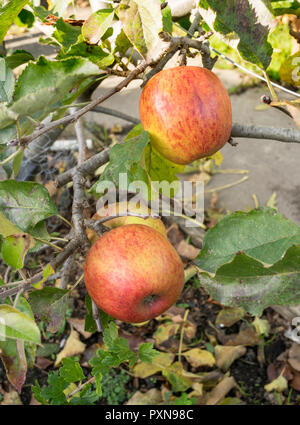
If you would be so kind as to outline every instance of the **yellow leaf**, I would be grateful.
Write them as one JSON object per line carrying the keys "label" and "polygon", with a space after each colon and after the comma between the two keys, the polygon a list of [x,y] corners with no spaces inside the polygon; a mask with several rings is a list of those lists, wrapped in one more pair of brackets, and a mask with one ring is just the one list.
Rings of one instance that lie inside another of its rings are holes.
{"label": "yellow leaf", "polygon": [[58,354],[56,359],[55,366],[56,368],[64,358],[81,354],[84,352],[86,345],[80,341],[79,336],[79,334],[72,328],[71,327],[71,332],[62,351]]}
{"label": "yellow leaf", "polygon": [[194,348],[182,354],[190,364],[194,367],[198,367],[205,366],[210,367],[214,366],[215,362],[215,359],[213,355],[209,351],[198,349],[200,348]]}
{"label": "yellow leaf", "polygon": [[288,383],[286,379],[286,378],[281,375],[279,377],[274,380],[269,384],[265,385],[264,389],[268,392],[274,391],[274,390],[278,392],[282,392],[286,389],[288,388]]}
{"label": "yellow leaf", "polygon": [[215,348],[216,365],[221,369],[226,372],[230,367],[233,362],[240,357],[246,354],[246,349],[245,347],[240,345],[238,346],[224,346],[217,345]]}
{"label": "yellow leaf", "polygon": [[171,322],[167,322],[160,325],[159,325],[153,336],[155,340],[156,345],[159,345],[170,338],[170,337],[175,335],[178,331],[180,327],[180,325],[179,324],[175,324]]}
{"label": "yellow leaf", "polygon": [[134,367],[133,372],[134,376],[137,377],[144,379],[160,371],[164,370],[167,366],[171,365],[174,359],[174,354],[170,353],[161,353],[159,354],[153,358],[152,363],[141,362]]}
{"label": "yellow leaf", "polygon": [[268,321],[263,319],[261,319],[258,317],[256,317],[252,324],[255,328],[258,335],[268,336],[270,331],[270,325]]}
{"label": "yellow leaf", "polygon": [[163,377],[164,375],[172,386],[172,391],[174,392],[178,392],[185,391],[191,387],[193,382],[191,378],[184,376],[184,371],[181,361],[180,363],[179,361],[174,363],[170,366],[166,368],[162,371]]}
{"label": "yellow leaf", "polygon": [[153,388],[151,389],[145,393],[141,393],[140,391],[135,392],[135,394],[124,404],[129,405],[157,405],[161,403],[163,401],[161,392],[157,389]]}
{"label": "yellow leaf", "polygon": [[213,159],[216,165],[219,166],[222,164],[223,160],[223,156],[220,151],[218,151],[209,158]]}

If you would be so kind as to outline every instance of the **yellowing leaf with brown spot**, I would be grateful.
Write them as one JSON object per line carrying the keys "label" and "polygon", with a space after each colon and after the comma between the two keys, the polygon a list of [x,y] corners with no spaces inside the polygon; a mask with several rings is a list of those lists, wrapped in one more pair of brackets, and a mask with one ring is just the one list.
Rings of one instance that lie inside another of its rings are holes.
{"label": "yellowing leaf with brown spot", "polygon": [[215,359],[213,355],[209,351],[200,349],[198,348],[194,348],[182,354],[190,364],[194,367],[200,367],[202,366],[211,367],[215,365]]}
{"label": "yellowing leaf with brown spot", "polygon": [[57,356],[57,358],[55,363],[55,367],[57,367],[64,358],[77,355],[82,354],[85,350],[86,345],[80,341],[78,332],[77,332],[72,328],[71,327],[71,332],[63,349]]}
{"label": "yellowing leaf with brown spot", "polygon": [[180,326],[179,324],[175,324],[171,322],[166,322],[168,323],[163,323],[159,325],[153,336],[155,340],[156,345],[159,345],[173,336],[179,331]]}

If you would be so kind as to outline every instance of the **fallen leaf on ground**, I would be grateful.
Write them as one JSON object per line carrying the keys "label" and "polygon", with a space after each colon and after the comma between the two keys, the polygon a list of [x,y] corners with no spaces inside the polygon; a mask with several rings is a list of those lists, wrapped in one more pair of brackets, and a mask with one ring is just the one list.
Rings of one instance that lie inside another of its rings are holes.
{"label": "fallen leaf on ground", "polygon": [[232,308],[234,307],[229,307],[221,310],[218,314],[215,323],[217,325],[226,327],[230,327],[236,323],[240,320],[245,316],[246,312],[242,307]]}
{"label": "fallen leaf on ground", "polygon": [[63,359],[67,357],[78,355],[83,353],[85,349],[86,345],[80,341],[78,332],[76,331],[71,327],[71,332],[62,351],[57,355],[56,361],[55,363],[55,367],[57,367],[62,360]]}
{"label": "fallen leaf on ground", "polygon": [[171,322],[167,322],[159,325],[157,329],[153,335],[154,341],[155,339],[155,344],[158,346],[168,339],[176,334],[179,330],[180,326],[179,324],[175,324]]}
{"label": "fallen leaf on ground", "polygon": [[87,339],[92,336],[92,333],[90,332],[85,331],[85,319],[74,318],[70,318],[67,320],[69,324],[70,324],[82,335],[84,339]]}
{"label": "fallen leaf on ground", "polygon": [[207,395],[206,401],[206,405],[215,405],[220,403],[224,398],[236,385],[236,383],[233,377],[225,377],[221,382],[217,384],[215,388]]}
{"label": "fallen leaf on ground", "polygon": [[170,366],[161,371],[163,372],[162,373],[166,378],[172,386],[172,391],[175,392],[183,392],[190,388],[192,386],[193,382],[191,378],[186,376],[184,376],[184,370],[182,365],[179,361],[174,363]]}
{"label": "fallen leaf on ground", "polygon": [[228,397],[223,400],[223,401],[218,404],[221,405],[244,405],[247,404],[240,399],[236,397]]}
{"label": "fallen leaf on ground", "polygon": [[6,392],[4,393],[2,402],[0,402],[0,405],[21,405],[23,404],[17,392],[18,391],[12,390],[8,392]]}
{"label": "fallen leaf on ground", "polygon": [[291,366],[297,371],[300,371],[300,345],[296,343],[294,343],[290,349],[289,352],[289,357],[288,361]]}
{"label": "fallen leaf on ground", "polygon": [[88,362],[89,362],[90,359],[96,356],[97,350],[101,348],[104,349],[105,345],[103,344],[95,343],[88,347],[84,352],[82,358],[82,366],[87,367],[91,367]]}
{"label": "fallen leaf on ground", "polygon": [[215,362],[215,359],[211,352],[197,348],[195,348],[185,352],[182,354],[191,365],[196,368],[199,367],[203,366],[210,367],[214,366]]}
{"label": "fallen leaf on ground", "polygon": [[170,353],[161,353],[159,354],[153,358],[152,363],[141,362],[136,365],[133,370],[133,373],[135,377],[143,378],[144,379],[152,375],[165,369],[167,366],[171,365],[175,357],[174,354]]}
{"label": "fallen leaf on ground", "polygon": [[201,397],[203,394],[203,384],[198,382],[196,382],[192,384],[193,391],[188,394],[188,396],[189,398],[194,397]]}
{"label": "fallen leaf on ground", "polygon": [[145,393],[140,393],[142,392],[138,391],[124,404],[129,405],[157,405],[161,403],[163,401],[161,392],[157,389],[153,388],[151,389]]}
{"label": "fallen leaf on ground", "polygon": [[179,315],[183,318],[184,317],[185,309],[173,305],[172,307],[171,307],[160,315],[161,316],[156,317],[155,320],[160,320],[158,321],[170,319],[168,320],[173,320],[174,317]]}
{"label": "fallen leaf on ground", "polygon": [[234,361],[240,357],[246,354],[246,348],[243,346],[224,346],[219,345],[215,346],[215,352],[216,364],[220,369],[224,371],[224,372],[228,370]]}
{"label": "fallen leaf on ground", "polygon": [[53,364],[53,361],[50,360],[46,358],[42,357],[38,357],[37,356],[35,365],[42,370],[44,370],[48,368],[49,366]]}
{"label": "fallen leaf on ground", "polygon": [[270,329],[270,325],[268,321],[264,319],[260,319],[259,317],[256,317],[252,324],[255,328],[258,335],[267,336],[269,335]]}
{"label": "fallen leaf on ground", "polygon": [[281,375],[279,377],[274,380],[270,383],[264,386],[265,390],[268,392],[274,391],[281,392],[288,388],[288,382],[286,378]]}
{"label": "fallen leaf on ground", "polygon": [[292,378],[289,382],[289,386],[295,390],[300,392],[300,372],[294,370],[292,371],[293,375],[293,380]]}
{"label": "fallen leaf on ground", "polygon": [[240,330],[239,334],[230,335],[226,341],[225,345],[228,346],[238,346],[236,345],[253,346],[258,345],[260,341],[260,336],[256,333],[256,329],[252,326],[248,327]]}
{"label": "fallen leaf on ground", "polygon": [[190,260],[194,260],[198,255],[200,251],[200,249],[195,248],[193,245],[189,244],[184,240],[182,240],[176,247],[176,249],[179,255],[185,259]]}

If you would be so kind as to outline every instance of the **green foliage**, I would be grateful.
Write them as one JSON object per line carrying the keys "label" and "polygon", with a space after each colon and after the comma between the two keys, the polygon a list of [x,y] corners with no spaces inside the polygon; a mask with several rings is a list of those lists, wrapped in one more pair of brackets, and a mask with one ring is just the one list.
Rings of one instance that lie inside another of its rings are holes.
{"label": "green foliage", "polygon": [[18,339],[26,341],[33,342],[39,344],[40,342],[40,332],[36,324],[33,319],[19,310],[7,304],[0,304],[0,317],[2,320],[0,329],[2,340],[3,338],[14,339]]}
{"label": "green foliage", "polygon": [[[98,197],[103,195],[106,188],[106,182],[113,182],[116,188],[120,186],[120,175],[122,174],[125,179],[123,185],[122,189],[126,190],[130,184],[136,181],[142,181],[148,184],[148,177],[145,170],[140,163],[145,147],[150,141],[148,132],[144,131],[141,135],[125,141],[121,144],[114,145],[109,154],[110,161],[109,164],[105,169],[97,183],[92,187],[91,191],[97,195]],[[102,183],[102,182],[104,182],[104,187]]]}
{"label": "green foliage", "polygon": [[9,220],[24,232],[31,233],[42,220],[57,214],[57,209],[50,196],[46,188],[41,184],[30,182],[20,182],[12,180],[0,181],[0,210],[8,220]]}
{"label": "green foliage", "polygon": [[144,343],[139,346],[138,353],[139,357],[142,362],[146,362],[151,363],[153,358],[160,353],[157,350],[153,349],[153,343]]}
{"label": "green foliage", "polygon": [[274,15],[279,16],[285,14],[293,14],[297,16],[298,18],[300,15],[300,5],[299,1],[295,0],[284,0],[286,1],[278,0],[271,0],[271,3],[273,10]]}
{"label": "green foliage", "polygon": [[15,19],[26,4],[29,3],[29,0],[11,0],[2,8],[0,8],[0,44],[4,38],[6,33]]}
{"label": "green foliage", "polygon": [[[128,342],[126,339],[118,337],[118,331],[116,326],[112,321],[103,332],[103,340],[107,349],[99,349],[96,355],[89,362],[92,367],[91,373],[94,378],[93,383],[93,387],[86,381],[81,390],[76,392],[73,397],[69,394],[75,390],[85,378],[81,367],[77,359],[67,358],[62,360],[62,366],[58,372],[50,372],[48,376],[48,386],[41,389],[37,381],[33,388],[33,392],[37,400],[43,404],[59,404],[63,405],[70,404],[93,404],[101,397],[106,398],[109,404],[117,404],[124,401],[126,393],[125,386],[129,379],[128,374],[122,371],[118,373],[115,369],[124,363],[131,367],[137,362],[137,355],[130,350]],[[141,360],[149,362],[157,353],[153,348],[153,344],[144,343],[139,347],[139,355]]]}
{"label": "green foliage", "polygon": [[120,20],[122,23],[123,29],[127,37],[145,59],[151,59],[155,49],[157,49],[157,45],[161,45],[161,41],[158,35],[163,28],[163,24],[162,13],[160,7],[160,2],[157,0],[122,0],[120,4],[118,12]]}
{"label": "green foliage", "polygon": [[84,40],[91,44],[96,44],[99,42],[111,25],[114,17],[114,9],[103,9],[95,12],[87,19],[82,27],[82,33]]}
{"label": "green foliage", "polygon": [[69,291],[51,287],[45,287],[42,289],[31,292],[29,297],[31,306],[34,313],[40,320],[47,320],[48,324],[47,330],[53,333],[57,332],[62,325],[65,319],[66,311],[68,307],[68,297]]}
{"label": "green foliage", "polygon": [[126,372],[122,370],[118,373],[116,370],[112,369],[102,377],[102,397],[107,400],[108,405],[119,405],[123,403],[126,399],[126,385],[130,378]]}
{"label": "green foliage", "polygon": [[266,69],[271,62],[272,48],[268,41],[269,25],[272,19],[272,15],[264,0],[259,0],[254,3],[247,0],[241,0],[238,5],[230,0],[220,2],[219,0],[200,0],[200,10],[204,19],[215,32],[227,43],[236,47],[243,58],[248,61]]}
{"label": "green foliage", "polygon": [[196,263],[199,268],[210,273],[215,273],[219,267],[232,261],[236,256],[243,253],[269,266],[280,260],[289,247],[295,244],[300,244],[300,227],[295,224],[281,215],[277,210],[269,208],[258,208],[247,213],[243,212],[236,212],[226,216],[222,219],[211,229],[206,233],[203,243],[203,248],[197,258]]}
{"label": "green foliage", "polygon": [[35,18],[32,12],[26,9],[22,9],[14,21],[15,24],[21,27],[25,27],[30,28],[33,26],[35,19]]}
{"label": "green foliage", "polygon": [[269,208],[259,208],[248,213],[238,212],[229,215],[220,220],[217,225],[206,233],[203,243],[203,248],[195,261],[200,270],[209,273],[203,273],[200,282],[215,299],[224,305],[244,307],[247,311],[254,315],[262,314],[263,309],[273,304],[297,304],[300,300],[300,269],[299,265],[300,251],[300,227],[282,216],[277,210]]}

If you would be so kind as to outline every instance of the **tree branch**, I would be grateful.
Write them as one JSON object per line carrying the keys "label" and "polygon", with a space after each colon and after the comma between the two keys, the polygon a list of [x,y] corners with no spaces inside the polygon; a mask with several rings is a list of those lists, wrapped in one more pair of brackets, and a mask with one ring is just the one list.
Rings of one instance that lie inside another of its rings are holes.
{"label": "tree branch", "polygon": [[296,129],[288,128],[273,127],[261,126],[257,126],[253,125],[249,126],[234,123],[232,129],[231,137],[248,138],[274,140],[283,142],[288,143],[300,143],[300,130]]}

